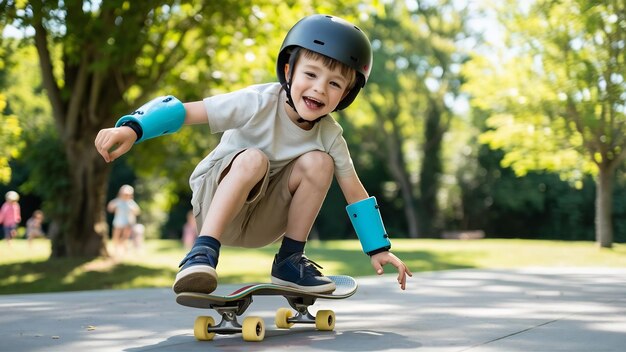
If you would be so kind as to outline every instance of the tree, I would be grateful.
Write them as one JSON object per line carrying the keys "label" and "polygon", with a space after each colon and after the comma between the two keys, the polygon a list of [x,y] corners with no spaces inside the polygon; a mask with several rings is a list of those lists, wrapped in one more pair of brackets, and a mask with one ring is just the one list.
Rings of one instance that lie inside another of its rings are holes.
{"label": "tree", "polygon": [[508,1],[497,9],[501,24],[507,28],[506,47],[499,61],[494,63],[487,58],[475,62],[467,71],[470,82],[466,87],[474,97],[475,106],[493,112],[487,123],[491,129],[482,135],[482,141],[494,148],[501,148],[506,152],[502,165],[512,167],[519,176],[524,175],[530,170],[546,170],[559,172],[562,178],[581,184],[584,174],[594,175],[596,180],[596,241],[602,247],[611,247],[613,241],[612,210],[614,173],[626,157],[626,52],[624,48],[626,41],[626,4],[622,1],[565,0],[561,1],[538,1],[521,5],[514,1]]}
{"label": "tree", "polygon": [[[25,196],[22,210],[29,212],[29,196],[35,196],[39,199],[56,199],[56,195],[65,191],[65,177],[50,177],[55,174],[53,165],[60,165],[58,168],[63,176],[65,170],[62,166],[65,159],[57,157],[59,143],[58,136],[53,132],[54,128],[50,114],[50,107],[46,94],[42,89],[37,52],[29,39],[8,38],[3,38],[7,51],[4,57],[5,65],[0,82],[0,90],[6,99],[5,113],[10,115],[14,118],[14,122],[4,121],[0,126],[0,130],[9,127],[16,128],[22,133],[9,137],[4,134],[0,140],[9,144],[1,149],[6,152],[20,150],[11,156],[10,173],[2,174],[8,178],[0,177],[0,183],[7,183],[13,189]],[[62,206],[54,207],[43,206],[48,218],[58,210],[62,212]]]}
{"label": "tree", "polygon": [[441,177],[444,172],[442,156],[444,134],[448,131],[453,114],[450,104],[459,94],[460,78],[457,68],[466,57],[455,44],[464,39],[466,10],[454,7],[454,2],[440,1],[434,4],[425,1],[393,2],[385,6],[385,12],[372,17],[366,29],[374,45],[374,61],[371,78],[364,92],[364,103],[370,107],[374,122],[373,139],[379,143],[371,152],[376,153],[384,160],[399,190],[410,237],[433,236],[437,230],[437,220],[440,220],[438,194],[441,187]]}
{"label": "tree", "polygon": [[[62,225],[53,256],[91,256],[106,255],[105,239],[108,234],[103,209],[106,185],[110,169],[101,159],[93,146],[93,141],[98,130],[113,125],[117,117],[139,102],[145,102],[156,90],[155,82],[160,82],[173,68],[191,52],[206,52],[206,48],[227,47],[233,33],[245,33],[251,7],[240,1],[179,1],[175,2],[155,1],[134,2],[118,0],[99,2],[70,0],[62,2],[30,1],[6,1],[0,4],[0,23],[33,29],[34,44],[38,53],[43,85],[48,95],[56,129],[63,144],[63,155],[58,156],[67,160],[66,174],[55,176],[68,178],[68,191],[58,195],[56,201],[65,204],[67,211],[56,220]],[[220,36],[220,31],[231,31],[229,36]],[[204,59],[210,67],[210,53]]]}

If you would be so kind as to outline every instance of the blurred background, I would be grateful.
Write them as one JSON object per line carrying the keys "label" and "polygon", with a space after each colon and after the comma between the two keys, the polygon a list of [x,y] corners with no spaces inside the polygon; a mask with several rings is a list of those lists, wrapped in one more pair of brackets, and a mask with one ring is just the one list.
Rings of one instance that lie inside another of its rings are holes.
{"label": "blurred background", "polygon": [[[118,118],[159,95],[171,94],[189,102],[254,84],[275,81],[275,63],[280,45],[288,29],[300,18],[315,13],[335,14],[356,24],[370,37],[374,50],[374,66],[368,83],[353,105],[333,116],[342,124],[357,169],[368,192],[378,198],[388,232],[395,238],[517,238],[596,242],[602,248],[626,241],[626,49],[626,4],[622,1],[563,0],[559,1],[386,0],[298,1],[281,0],[161,1],[0,1],[0,195],[12,190],[19,192],[23,227],[35,210],[42,209],[45,215],[43,227],[50,241],[50,257],[106,257],[112,217],[104,208],[124,183],[134,186],[146,239],[180,239],[190,206],[189,175],[197,163],[212,150],[221,136],[211,134],[207,126],[184,127],[174,135],[146,141],[112,164],[106,164],[92,145],[98,130],[113,126]],[[344,209],[346,204],[337,186],[333,185],[311,235],[320,240],[356,239]]]}

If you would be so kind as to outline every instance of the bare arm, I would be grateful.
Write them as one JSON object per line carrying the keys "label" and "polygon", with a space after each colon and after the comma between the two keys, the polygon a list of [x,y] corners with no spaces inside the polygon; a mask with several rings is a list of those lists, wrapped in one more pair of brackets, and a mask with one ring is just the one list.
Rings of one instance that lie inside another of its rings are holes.
{"label": "bare arm", "polygon": [[[371,264],[378,275],[384,274],[383,265],[390,264],[397,268],[398,272],[397,280],[402,290],[406,288],[407,275],[412,277],[412,273],[406,264],[399,258],[389,251],[385,251],[371,256]],[[353,175],[337,178],[338,183],[347,202],[350,204],[360,201],[369,197],[367,192],[355,172]]]}
{"label": "bare arm", "polygon": [[107,211],[111,213],[115,212],[117,203],[117,198],[114,199],[108,202],[107,207]]}
{"label": "bare arm", "polygon": [[134,215],[140,215],[141,211],[141,210],[137,203],[133,200],[131,204],[131,208]]}
{"label": "bare arm", "polygon": [[196,102],[183,103],[186,112],[184,124],[189,125],[197,124],[208,123],[208,118],[206,110],[203,101],[194,101]]}
{"label": "bare arm", "polygon": [[349,176],[337,177],[337,181],[348,204],[351,204],[358,201],[368,198],[369,196],[366,190],[362,184],[357,174],[355,173]]}

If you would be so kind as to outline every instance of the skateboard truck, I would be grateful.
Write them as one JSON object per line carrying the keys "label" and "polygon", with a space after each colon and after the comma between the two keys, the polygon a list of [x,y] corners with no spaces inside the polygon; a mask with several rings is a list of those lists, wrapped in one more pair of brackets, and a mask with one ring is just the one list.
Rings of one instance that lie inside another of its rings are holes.
{"label": "skateboard truck", "polygon": [[210,306],[221,316],[221,321],[216,326],[214,319],[208,316],[201,316],[196,319],[194,326],[194,335],[201,340],[212,340],[215,334],[225,334],[223,335],[242,333],[244,341],[263,341],[265,333],[265,325],[263,319],[259,317],[248,317],[244,319],[243,324],[240,324],[236,317],[243,314],[252,302],[252,296],[249,296],[242,300],[234,302],[228,302],[224,305],[214,305]]}
{"label": "skateboard truck", "polygon": [[317,298],[312,297],[307,297],[285,296],[289,304],[296,312],[295,317],[289,308],[281,308],[276,312],[275,319],[276,327],[280,328],[289,329],[295,324],[314,324],[318,330],[325,331],[333,331],[335,324],[335,313],[331,310],[320,310],[314,317],[310,312],[308,307],[314,304]]}
{"label": "skateboard truck", "polygon": [[216,311],[220,314],[222,318],[219,324],[215,326],[211,326],[207,328],[207,332],[213,332],[221,334],[234,334],[242,332],[242,325],[238,322],[237,317],[235,310],[231,308],[217,308]]}

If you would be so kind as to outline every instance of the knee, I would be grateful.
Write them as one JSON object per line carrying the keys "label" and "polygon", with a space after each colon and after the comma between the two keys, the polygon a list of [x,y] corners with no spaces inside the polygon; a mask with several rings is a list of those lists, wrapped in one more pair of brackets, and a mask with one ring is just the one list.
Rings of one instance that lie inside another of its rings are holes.
{"label": "knee", "polygon": [[334,161],[330,155],[324,152],[318,151],[313,151],[302,155],[298,160],[298,165],[302,171],[304,176],[317,183],[328,184],[332,181],[332,177],[334,173]]}
{"label": "knee", "polygon": [[244,175],[252,176],[257,177],[262,177],[266,173],[268,165],[268,159],[266,155],[261,151],[257,149],[247,149],[236,156],[234,160],[231,165],[231,171],[235,170],[240,173]]}

